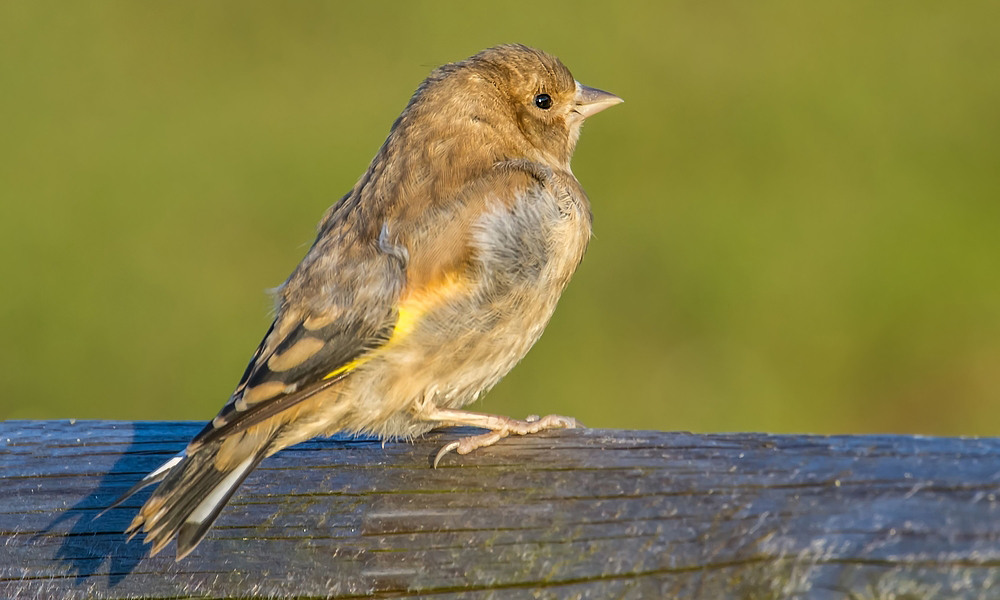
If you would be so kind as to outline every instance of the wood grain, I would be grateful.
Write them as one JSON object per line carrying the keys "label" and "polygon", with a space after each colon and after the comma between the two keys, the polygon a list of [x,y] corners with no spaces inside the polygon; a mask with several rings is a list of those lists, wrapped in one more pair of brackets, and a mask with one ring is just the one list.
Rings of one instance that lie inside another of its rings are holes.
{"label": "wood grain", "polygon": [[0,598],[351,597],[408,598],[770,598],[863,599],[1000,598],[1000,440],[874,436],[815,437],[754,434],[698,434],[584,429],[508,439],[464,457],[448,456],[438,470],[429,469],[430,458],[443,443],[469,431],[445,430],[408,444],[337,438],[301,444],[266,460],[247,480],[202,544],[184,562],[173,562],[172,548],[152,559],[138,539],[128,543],[122,532],[146,494],[99,518],[98,512],[150,470],[180,450],[202,425],[196,423],[8,421],[0,424]]}

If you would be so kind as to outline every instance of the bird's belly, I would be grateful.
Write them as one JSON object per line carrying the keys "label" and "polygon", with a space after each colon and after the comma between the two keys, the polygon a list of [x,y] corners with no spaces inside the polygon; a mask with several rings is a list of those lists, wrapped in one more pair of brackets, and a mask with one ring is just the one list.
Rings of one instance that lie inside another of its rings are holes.
{"label": "bird's belly", "polygon": [[387,352],[365,370],[362,386],[352,386],[363,400],[358,404],[368,408],[360,417],[364,422],[360,429],[386,436],[414,436],[429,430],[434,425],[420,420],[419,412],[430,407],[458,408],[474,401],[500,381],[524,356],[540,336],[553,312],[557,297],[537,297],[523,303],[518,312],[499,312],[491,306],[481,306],[471,310],[443,310],[426,321],[403,343]]}

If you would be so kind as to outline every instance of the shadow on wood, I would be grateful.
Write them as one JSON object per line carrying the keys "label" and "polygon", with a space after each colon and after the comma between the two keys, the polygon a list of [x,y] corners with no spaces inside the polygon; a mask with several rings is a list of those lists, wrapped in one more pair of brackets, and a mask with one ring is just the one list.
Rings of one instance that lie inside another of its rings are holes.
{"label": "shadow on wood", "polygon": [[822,437],[749,434],[708,435],[606,430],[575,430],[508,439],[464,457],[449,455],[436,471],[427,466],[439,446],[464,432],[449,429],[410,444],[339,438],[304,443],[266,460],[246,481],[202,544],[180,564],[173,561],[172,547],[153,559],[139,539],[127,544],[123,531],[148,492],[97,519],[98,513],[138,479],[181,449],[202,425],[190,423],[10,421],[0,424],[0,597],[26,598],[307,597],[374,597],[497,598],[805,598],[908,599],[1000,597],[1000,440],[867,436]]}

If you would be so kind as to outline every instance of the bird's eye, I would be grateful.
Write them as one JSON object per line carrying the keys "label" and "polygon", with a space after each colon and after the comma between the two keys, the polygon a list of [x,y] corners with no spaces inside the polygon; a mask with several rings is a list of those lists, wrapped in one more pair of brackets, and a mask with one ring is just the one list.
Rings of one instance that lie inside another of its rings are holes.
{"label": "bird's eye", "polygon": [[534,97],[534,104],[539,108],[548,110],[552,105],[552,100],[549,94],[539,94]]}

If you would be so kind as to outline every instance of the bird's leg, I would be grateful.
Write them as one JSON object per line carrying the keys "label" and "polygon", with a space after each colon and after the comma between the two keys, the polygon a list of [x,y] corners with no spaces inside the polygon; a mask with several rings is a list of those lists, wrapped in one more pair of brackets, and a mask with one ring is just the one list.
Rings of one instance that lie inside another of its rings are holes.
{"label": "bird's leg", "polygon": [[464,425],[490,429],[488,433],[461,438],[442,447],[434,459],[433,465],[435,469],[442,457],[452,451],[462,455],[467,454],[475,449],[492,445],[511,434],[525,435],[551,429],[584,427],[576,419],[558,415],[549,415],[543,418],[533,415],[524,420],[518,420],[503,416],[450,409],[433,408],[421,414],[420,418],[429,421],[435,421],[443,425]]}

